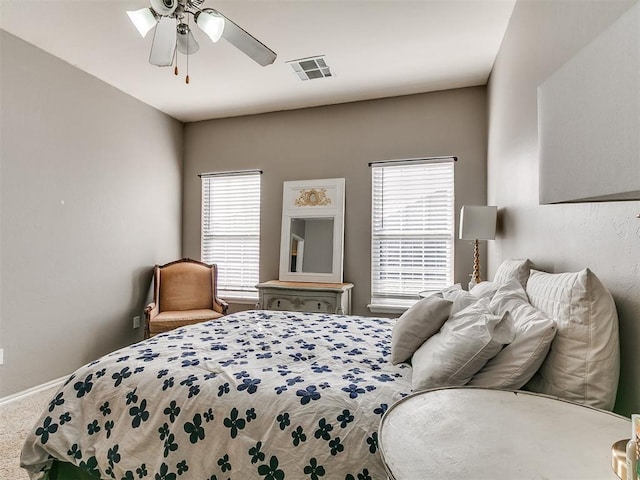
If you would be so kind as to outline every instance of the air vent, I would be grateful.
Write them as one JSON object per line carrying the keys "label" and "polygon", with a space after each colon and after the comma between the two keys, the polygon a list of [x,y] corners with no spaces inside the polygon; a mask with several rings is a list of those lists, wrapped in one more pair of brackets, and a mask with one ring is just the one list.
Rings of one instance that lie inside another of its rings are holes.
{"label": "air vent", "polygon": [[291,65],[292,68],[299,78],[304,81],[314,79],[324,78],[333,76],[329,67],[325,61],[324,56],[317,56],[315,57],[309,57],[285,62]]}

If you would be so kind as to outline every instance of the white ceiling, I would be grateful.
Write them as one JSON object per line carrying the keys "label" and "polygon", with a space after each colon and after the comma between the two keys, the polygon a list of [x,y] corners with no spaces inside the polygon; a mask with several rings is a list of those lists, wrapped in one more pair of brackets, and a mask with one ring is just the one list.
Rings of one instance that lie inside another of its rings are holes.
{"label": "white ceiling", "polygon": [[[235,0],[205,0],[203,6],[217,9],[276,52],[278,56],[274,64],[263,68],[223,39],[215,45],[195,26],[193,31],[201,49],[189,58],[190,85],[184,83],[185,56],[178,54],[181,76],[174,76],[172,68],[160,68],[147,63],[154,32],[142,39],[124,12],[148,6],[147,0],[41,0],[0,0],[0,27],[177,119],[185,122],[379,98],[485,84],[499,48],[516,0]],[[286,61],[324,54],[334,77],[301,82]]]}

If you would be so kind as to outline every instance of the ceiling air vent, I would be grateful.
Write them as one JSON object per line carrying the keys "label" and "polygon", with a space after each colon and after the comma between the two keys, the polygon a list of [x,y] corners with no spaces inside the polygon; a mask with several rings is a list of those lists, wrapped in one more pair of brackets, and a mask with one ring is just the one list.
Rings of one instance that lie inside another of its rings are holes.
{"label": "ceiling air vent", "polygon": [[314,57],[309,57],[285,62],[290,64],[294,71],[300,79],[304,81],[307,80],[329,77],[333,76],[328,65],[326,63],[323,56],[318,56]]}

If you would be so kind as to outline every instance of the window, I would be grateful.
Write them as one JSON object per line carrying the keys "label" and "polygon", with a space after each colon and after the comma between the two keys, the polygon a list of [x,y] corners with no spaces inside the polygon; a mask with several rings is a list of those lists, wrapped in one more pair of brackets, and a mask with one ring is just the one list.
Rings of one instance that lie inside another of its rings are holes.
{"label": "window", "polygon": [[452,284],[453,277],[454,221],[454,157],[372,163],[372,305],[406,305],[408,300],[415,300],[420,291],[441,289]]}
{"label": "window", "polygon": [[218,264],[218,292],[221,297],[258,298],[255,286],[258,282],[259,274],[260,212],[260,171],[244,171],[202,174],[202,223],[201,256],[203,262]]}

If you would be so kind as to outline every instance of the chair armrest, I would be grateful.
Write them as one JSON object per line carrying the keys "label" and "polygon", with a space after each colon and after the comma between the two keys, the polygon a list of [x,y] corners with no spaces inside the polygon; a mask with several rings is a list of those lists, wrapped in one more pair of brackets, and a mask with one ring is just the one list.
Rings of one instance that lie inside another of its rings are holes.
{"label": "chair armrest", "polygon": [[214,310],[215,310],[225,315],[228,313],[228,308],[229,306],[227,302],[219,298],[215,298],[214,301]]}
{"label": "chair armrest", "polygon": [[145,317],[149,320],[158,315],[159,313],[159,309],[158,305],[154,302],[153,302],[149,304],[148,304],[145,309],[144,311]]}
{"label": "chair armrest", "polygon": [[146,306],[144,311],[145,319],[145,326],[144,337],[145,339],[149,338],[150,334],[150,329],[149,324],[152,319],[159,314],[159,307],[154,301]]}

